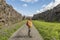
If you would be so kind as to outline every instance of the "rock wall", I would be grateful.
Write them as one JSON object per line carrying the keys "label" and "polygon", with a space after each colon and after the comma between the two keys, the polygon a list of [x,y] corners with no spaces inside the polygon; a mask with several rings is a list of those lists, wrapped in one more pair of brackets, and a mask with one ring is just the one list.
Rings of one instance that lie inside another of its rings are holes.
{"label": "rock wall", "polygon": [[52,9],[50,10],[44,11],[46,12],[39,13],[34,15],[32,19],[37,20],[41,20],[50,21],[51,22],[56,21],[60,22],[60,4],[58,5]]}
{"label": "rock wall", "polygon": [[18,22],[22,20],[22,15],[15,10],[14,10],[12,6],[7,4],[5,0],[0,0],[0,25],[3,24],[3,25],[6,24],[12,24]]}

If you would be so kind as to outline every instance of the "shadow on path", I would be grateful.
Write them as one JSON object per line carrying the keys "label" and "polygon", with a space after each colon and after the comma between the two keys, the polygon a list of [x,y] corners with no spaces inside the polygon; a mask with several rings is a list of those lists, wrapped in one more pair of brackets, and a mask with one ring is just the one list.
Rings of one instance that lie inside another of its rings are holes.
{"label": "shadow on path", "polygon": [[23,35],[18,35],[20,36],[16,36],[12,38],[29,38],[29,36],[25,35],[21,36]]}

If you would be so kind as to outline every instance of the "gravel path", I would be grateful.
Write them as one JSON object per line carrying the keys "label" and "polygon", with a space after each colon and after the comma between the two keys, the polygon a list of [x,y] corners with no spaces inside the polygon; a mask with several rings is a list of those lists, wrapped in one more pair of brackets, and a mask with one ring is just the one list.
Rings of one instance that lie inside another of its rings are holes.
{"label": "gravel path", "polygon": [[43,39],[37,30],[33,25],[31,29],[31,34],[32,38],[29,38],[28,35],[28,28],[25,24],[15,32],[9,39],[10,40],[43,40]]}

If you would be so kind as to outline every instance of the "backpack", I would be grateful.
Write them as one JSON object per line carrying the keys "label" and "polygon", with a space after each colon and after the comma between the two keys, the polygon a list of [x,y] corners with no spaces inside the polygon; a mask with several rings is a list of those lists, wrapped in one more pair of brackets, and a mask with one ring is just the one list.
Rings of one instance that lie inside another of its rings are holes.
{"label": "backpack", "polygon": [[30,29],[32,25],[32,21],[28,20],[26,24]]}

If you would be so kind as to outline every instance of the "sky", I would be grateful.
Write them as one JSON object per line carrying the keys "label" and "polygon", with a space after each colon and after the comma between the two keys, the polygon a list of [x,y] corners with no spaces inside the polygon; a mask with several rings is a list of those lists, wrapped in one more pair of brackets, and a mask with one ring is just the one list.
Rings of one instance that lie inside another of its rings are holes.
{"label": "sky", "polygon": [[6,0],[6,3],[12,6],[16,11],[20,13],[24,16],[24,15],[27,16],[33,16],[35,14],[43,12],[47,10],[49,10],[58,5],[59,3],[60,5],[60,0]]}

